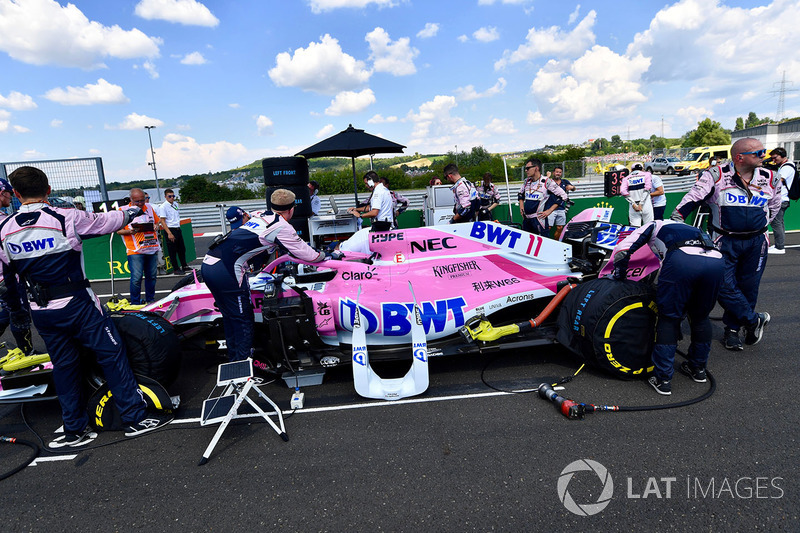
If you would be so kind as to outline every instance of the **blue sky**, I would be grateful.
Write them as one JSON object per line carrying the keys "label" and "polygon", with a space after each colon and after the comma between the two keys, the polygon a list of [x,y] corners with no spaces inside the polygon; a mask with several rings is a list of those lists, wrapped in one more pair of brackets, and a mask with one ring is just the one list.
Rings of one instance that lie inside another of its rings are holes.
{"label": "blue sky", "polygon": [[[151,178],[146,124],[157,126],[152,132],[160,177],[224,170],[265,157],[291,155],[350,124],[407,146],[406,153],[439,153],[481,145],[494,152],[522,150],[549,144],[579,143],[595,137],[646,137],[664,134],[678,137],[708,115],[731,129],[736,118],[754,110],[759,116],[776,117],[778,101],[775,91],[783,73],[800,89],[800,2],[779,0],[768,3],[716,0],[555,2],[532,0],[204,0],[79,0],[72,4],[50,0],[0,0],[0,161],[102,156],[108,180]],[[785,116],[799,116],[798,92],[786,92]]]}

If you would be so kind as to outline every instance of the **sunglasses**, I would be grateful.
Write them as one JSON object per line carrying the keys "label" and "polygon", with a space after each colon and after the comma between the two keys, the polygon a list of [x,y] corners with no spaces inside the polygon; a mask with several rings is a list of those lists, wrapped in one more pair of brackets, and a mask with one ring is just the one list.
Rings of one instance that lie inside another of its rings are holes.
{"label": "sunglasses", "polygon": [[176,196],[173,194],[169,194],[171,195],[166,195],[166,198],[173,198]]}
{"label": "sunglasses", "polygon": [[765,149],[761,149],[761,150],[745,152],[742,152],[741,155],[755,155],[758,157],[762,157],[766,154],[767,150]]}
{"label": "sunglasses", "polygon": [[526,171],[530,170],[536,167],[532,166],[525,166],[524,169]]}

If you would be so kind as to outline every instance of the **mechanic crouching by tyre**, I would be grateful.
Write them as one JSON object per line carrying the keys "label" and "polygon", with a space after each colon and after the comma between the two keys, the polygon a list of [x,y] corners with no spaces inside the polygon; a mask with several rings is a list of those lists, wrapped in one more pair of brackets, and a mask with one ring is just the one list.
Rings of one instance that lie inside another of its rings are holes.
{"label": "mechanic crouching by tyre", "polygon": [[229,361],[243,360],[251,357],[253,350],[254,313],[250,296],[249,282],[247,274],[250,266],[259,267],[265,264],[270,254],[282,246],[291,255],[307,262],[318,262],[325,259],[325,254],[314,250],[297,235],[296,230],[288,223],[294,212],[295,194],[287,189],[276,189],[269,198],[272,211],[252,212],[248,221],[213,243],[203,260],[201,270],[204,281],[213,296],[222,316]]}
{"label": "mechanic crouching by tyre", "polygon": [[700,229],[673,221],[653,221],[636,230],[617,245],[613,259],[614,279],[626,279],[629,261],[632,255],[644,245],[648,245],[661,263],[656,296],[658,315],[656,330],[656,339],[652,354],[652,359],[655,369],[648,382],[659,394],[670,395],[674,363],[683,315],[688,315],[691,332],[691,342],[687,354],[688,361],[681,363],[680,371],[699,383],[706,382],[706,365],[711,348],[712,330],[709,314],[715,305],[721,284],[724,267],[722,256],[709,236]]}
{"label": "mechanic crouching by tyre", "polygon": [[89,427],[85,400],[82,395],[81,363],[78,344],[94,353],[109,386],[125,427],[125,436],[134,437],[166,425],[173,418],[146,414],[146,405],[128,361],[123,341],[110,318],[103,313],[98,299],[91,289],[83,271],[82,237],[109,234],[125,226],[143,211],[138,206],[107,213],[88,213],[84,211],[51,207],[46,200],[51,191],[46,174],[37,168],[22,166],[10,174],[9,179],[22,205],[17,213],[0,222],[0,256],[3,266],[10,264],[27,286],[30,297],[32,320],[48,349],[53,366],[53,377],[62,411],[64,434],[50,443],[50,447],[83,446],[97,436]]}
{"label": "mechanic crouching by tyre", "polygon": [[766,265],[769,242],[766,234],[767,226],[781,209],[781,182],[777,173],[761,168],[766,151],[760,141],[751,137],[735,141],[731,148],[732,162],[705,170],[673,212],[672,219],[682,221],[703,202],[710,208],[710,220],[708,226],[725,259],[725,272],[718,302],[724,308],[723,321],[725,329],[723,340],[725,348],[732,350],[743,350],[739,329],[745,328],[745,344],[752,345],[759,342],[770,319],[769,313],[755,311],[760,281]]}

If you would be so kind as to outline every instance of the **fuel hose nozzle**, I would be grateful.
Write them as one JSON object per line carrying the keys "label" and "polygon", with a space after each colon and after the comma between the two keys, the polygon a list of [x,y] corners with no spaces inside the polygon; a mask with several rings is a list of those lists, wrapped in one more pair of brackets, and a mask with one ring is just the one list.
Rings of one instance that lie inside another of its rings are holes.
{"label": "fuel hose nozzle", "polygon": [[569,419],[583,419],[585,414],[585,406],[568,399],[561,396],[554,390],[552,386],[546,383],[542,383],[538,389],[539,396],[554,403],[556,407],[563,415]]}

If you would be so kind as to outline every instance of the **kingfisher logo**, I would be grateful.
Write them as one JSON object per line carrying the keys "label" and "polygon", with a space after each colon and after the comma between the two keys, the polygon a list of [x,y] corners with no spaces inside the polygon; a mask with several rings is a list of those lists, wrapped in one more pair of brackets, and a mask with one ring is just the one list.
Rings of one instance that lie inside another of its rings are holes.
{"label": "kingfisher logo", "polygon": [[55,247],[54,243],[55,239],[54,237],[49,237],[51,238],[36,239],[29,241],[25,241],[18,244],[10,242],[7,245],[10,252],[15,255],[24,252],[31,252],[39,250],[51,249]]}

